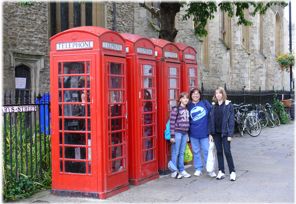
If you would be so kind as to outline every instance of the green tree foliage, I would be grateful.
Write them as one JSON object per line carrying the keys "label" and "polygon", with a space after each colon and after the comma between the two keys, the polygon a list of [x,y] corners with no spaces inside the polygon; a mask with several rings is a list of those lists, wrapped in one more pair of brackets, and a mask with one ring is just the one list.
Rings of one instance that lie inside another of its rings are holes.
{"label": "green tree foliage", "polygon": [[244,9],[250,9],[251,15],[255,16],[257,13],[264,14],[269,7],[274,6],[279,6],[283,7],[288,6],[286,2],[275,1],[271,2],[222,2],[218,4],[213,1],[211,2],[202,2],[180,3],[160,2],[158,8],[153,7],[143,3],[139,4],[148,10],[152,15],[154,17],[158,19],[160,23],[159,34],[159,38],[165,39],[169,41],[173,41],[176,36],[178,31],[175,27],[175,15],[179,12],[181,7],[186,7],[186,12],[182,19],[186,20],[192,18],[194,22],[195,26],[195,32],[198,37],[203,37],[207,35],[206,27],[208,20],[213,19],[215,14],[218,10],[218,8],[227,13],[229,17],[233,17],[235,15],[238,19],[238,25],[242,24],[248,26],[252,25],[252,22],[245,18],[244,13]]}

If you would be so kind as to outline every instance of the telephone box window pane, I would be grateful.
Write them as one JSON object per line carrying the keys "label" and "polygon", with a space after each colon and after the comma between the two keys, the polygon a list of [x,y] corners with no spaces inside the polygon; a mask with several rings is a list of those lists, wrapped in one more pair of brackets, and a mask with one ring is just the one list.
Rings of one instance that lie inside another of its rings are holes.
{"label": "telephone box window pane", "polygon": [[112,144],[121,144],[122,142],[122,134],[124,133],[120,132],[116,132],[118,133],[112,133],[111,136],[112,140]]}
{"label": "telephone box window pane", "polygon": [[153,109],[153,103],[150,101],[146,101],[148,102],[144,102],[143,105],[143,111],[146,112],[151,112]]}
{"label": "telephone box window pane", "polygon": [[172,99],[175,100],[177,99],[177,91],[175,90],[171,90],[173,89],[169,90],[170,95],[169,99],[172,100]]}
{"label": "telephone box window pane", "polygon": [[153,87],[153,79],[149,77],[145,77],[143,82],[144,86],[143,84],[144,88],[149,88]]}
{"label": "telephone box window pane", "polygon": [[90,63],[88,62],[86,63],[87,71],[86,73],[89,74],[90,72]]}
{"label": "telephone box window pane", "polygon": [[177,69],[175,68],[170,67],[169,70],[169,75],[172,76],[176,76],[177,74]]}
{"label": "telephone box window pane", "polygon": [[64,119],[64,130],[69,130],[84,131],[85,129],[85,119]]}
{"label": "telephone box window pane", "polygon": [[170,82],[170,86],[168,87],[173,88],[177,88],[177,80],[175,79],[171,79],[169,80]]}
{"label": "telephone box window pane", "polygon": [[[63,144],[63,139],[62,141],[63,134],[61,133],[59,133],[59,144]],[[61,129],[61,128],[60,127],[60,129]]]}
{"label": "telephone box window pane", "polygon": [[121,64],[117,63],[110,63],[110,74],[118,75],[122,75],[123,74],[123,70]]}
{"label": "telephone box window pane", "polygon": [[111,119],[111,130],[113,131],[117,130],[121,130],[123,127],[122,123],[122,119],[120,118],[116,119]]}
{"label": "telephone box window pane", "polygon": [[86,141],[85,143],[85,134],[67,133],[63,133],[65,134],[64,137],[64,144],[70,144],[81,145],[85,145]]}
{"label": "telephone box window pane", "polygon": [[143,116],[144,120],[144,124],[151,124],[153,121],[153,114],[144,114]]}
{"label": "telephone box window pane", "polygon": [[114,146],[116,147],[112,147],[112,159],[120,157],[122,157],[122,146]]}
{"label": "telephone box window pane", "polygon": [[84,66],[84,62],[65,62],[64,65],[64,74],[83,74],[85,73]]}
{"label": "telephone box window pane", "polygon": [[78,147],[65,147],[65,158],[78,159],[86,159],[86,148]]}
{"label": "telephone box window pane", "polygon": [[65,77],[59,77],[58,80],[58,88],[63,88],[64,78]]}
{"label": "telephone box window pane", "polygon": [[151,100],[153,96],[153,92],[152,89],[144,89],[144,98],[143,96],[144,100]]}
{"label": "telephone box window pane", "polygon": [[62,105],[59,105],[59,116],[60,116],[64,115],[62,113]]}
{"label": "telephone box window pane", "polygon": [[149,139],[144,139],[143,142],[143,149],[148,149],[153,148],[153,138],[147,138]]}
{"label": "telephone box window pane", "polygon": [[153,72],[152,66],[150,65],[143,65],[143,75],[146,76],[151,76]]}
{"label": "telephone box window pane", "polygon": [[195,79],[190,79],[190,87],[194,87],[195,85]]}
{"label": "telephone box window pane", "polygon": [[151,126],[146,126],[143,128],[143,132],[145,137],[148,136],[152,136],[153,134],[153,127]]}
{"label": "telephone box window pane", "polygon": [[146,150],[148,151],[144,151],[144,155],[145,161],[148,161],[153,160],[153,150]]}
{"label": "telephone box window pane", "polygon": [[117,159],[119,160],[112,161],[112,173],[122,170],[123,170],[123,160],[121,159]]}
{"label": "telephone box window pane", "polygon": [[195,77],[196,76],[195,73],[195,69],[194,68],[190,68],[189,71],[189,76],[191,77]]}
{"label": "telephone box window pane", "polygon": [[80,91],[64,91],[64,102],[80,102],[81,100],[81,96],[82,92]]}
{"label": "telephone box window pane", "polygon": [[63,96],[62,91],[59,91],[59,102],[63,102]]}
{"label": "telephone box window pane", "polygon": [[63,151],[62,147],[59,148],[60,152],[59,150],[60,158],[63,158]]}
{"label": "telephone box window pane", "polygon": [[88,162],[88,172],[90,175],[91,171],[91,162]]}
{"label": "telephone box window pane", "polygon": [[74,173],[86,173],[86,166],[85,162],[79,162],[69,161],[65,161],[65,172]]}
{"label": "telephone box window pane", "polygon": [[62,74],[62,63],[58,63],[58,74]]}
{"label": "telephone box window pane", "polygon": [[122,105],[120,104],[114,104],[116,105],[111,105],[111,115],[109,112],[109,115],[114,116],[121,116],[122,114]]}
{"label": "telephone box window pane", "polygon": [[84,110],[80,104],[64,104],[64,116],[83,116],[84,114]]}
{"label": "telephone box window pane", "polygon": [[90,131],[91,129],[91,122],[89,118],[88,121],[87,126],[88,126],[87,130]]}
{"label": "telephone box window pane", "polygon": [[60,161],[60,172],[63,172],[63,161]]}
{"label": "telephone box window pane", "polygon": [[177,105],[177,103],[174,99],[174,101],[170,101],[170,106],[169,108],[171,111],[172,107],[173,107]]}
{"label": "telephone box window pane", "polygon": [[65,76],[64,79],[64,88],[83,88],[85,84],[85,78],[81,76]]}
{"label": "telephone box window pane", "polygon": [[110,103],[114,103],[123,102],[123,92],[121,91],[110,91]]}
{"label": "telephone box window pane", "polygon": [[122,77],[111,77],[109,78],[110,80],[110,85],[109,83],[110,88],[119,88],[123,87],[123,81]]}

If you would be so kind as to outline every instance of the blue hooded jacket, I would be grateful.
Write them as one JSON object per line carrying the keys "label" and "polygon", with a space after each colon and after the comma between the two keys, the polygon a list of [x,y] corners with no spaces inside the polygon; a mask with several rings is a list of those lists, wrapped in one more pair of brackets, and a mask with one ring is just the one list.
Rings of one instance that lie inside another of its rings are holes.
{"label": "blue hooded jacket", "polygon": [[200,139],[208,137],[209,133],[208,125],[209,121],[209,115],[211,111],[211,107],[210,103],[206,100],[202,100],[195,104],[191,102],[189,102],[188,106],[190,122],[189,135],[194,138]]}

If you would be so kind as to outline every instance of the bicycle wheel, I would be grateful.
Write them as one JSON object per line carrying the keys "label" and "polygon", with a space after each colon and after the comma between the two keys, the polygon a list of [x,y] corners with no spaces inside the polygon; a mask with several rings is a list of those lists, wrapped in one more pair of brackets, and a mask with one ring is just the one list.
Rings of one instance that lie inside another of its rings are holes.
{"label": "bicycle wheel", "polygon": [[278,126],[280,125],[280,120],[278,114],[276,112],[272,111],[272,113],[273,117],[272,117],[275,125]]}
{"label": "bicycle wheel", "polygon": [[253,137],[256,137],[260,135],[262,128],[259,120],[254,116],[248,116],[246,119],[247,123],[247,127],[246,129],[248,134]]}
{"label": "bicycle wheel", "polygon": [[267,127],[268,123],[268,118],[267,113],[263,111],[259,111],[258,116],[260,123],[262,128]]}

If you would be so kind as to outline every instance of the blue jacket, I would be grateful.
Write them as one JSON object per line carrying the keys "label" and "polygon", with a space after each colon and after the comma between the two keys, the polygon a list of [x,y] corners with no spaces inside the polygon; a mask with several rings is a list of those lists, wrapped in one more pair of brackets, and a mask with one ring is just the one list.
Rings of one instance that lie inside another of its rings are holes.
{"label": "blue jacket", "polygon": [[[222,129],[221,137],[232,137],[234,132],[234,123],[235,125],[234,118],[234,112],[232,103],[228,100],[226,100],[225,103],[223,110]],[[214,105],[210,114],[210,118],[209,129],[210,134],[212,135],[216,133],[215,128],[215,122]]]}
{"label": "blue jacket", "polygon": [[206,100],[202,100],[195,104],[191,102],[189,102],[188,107],[187,105],[189,111],[190,121],[189,136],[195,138],[200,139],[208,137],[209,131],[208,127],[209,123],[209,114],[211,111],[211,104]]}

